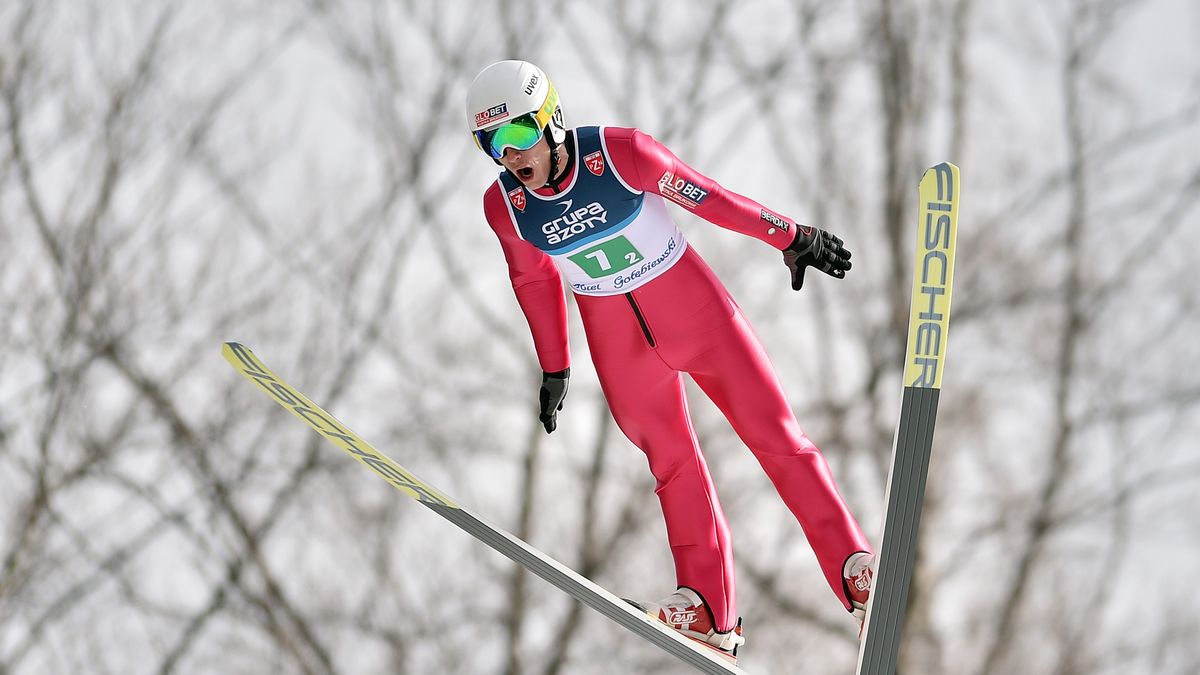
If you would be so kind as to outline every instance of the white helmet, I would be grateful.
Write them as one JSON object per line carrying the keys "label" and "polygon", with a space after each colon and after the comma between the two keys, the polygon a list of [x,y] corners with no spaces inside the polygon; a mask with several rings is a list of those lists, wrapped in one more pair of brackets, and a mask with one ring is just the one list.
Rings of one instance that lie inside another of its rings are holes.
{"label": "white helmet", "polygon": [[[546,131],[551,149],[557,154],[557,146],[564,142],[566,136],[557,91],[543,71],[532,63],[514,60],[496,62],[482,70],[469,87],[467,98],[468,127],[478,146],[497,160],[508,146],[522,150],[529,149]],[[508,127],[504,133],[497,134],[501,127]]]}

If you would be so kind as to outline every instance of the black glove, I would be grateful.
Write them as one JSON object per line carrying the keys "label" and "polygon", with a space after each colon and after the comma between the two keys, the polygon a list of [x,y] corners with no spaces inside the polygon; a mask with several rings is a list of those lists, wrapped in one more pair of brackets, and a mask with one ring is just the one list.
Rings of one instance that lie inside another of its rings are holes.
{"label": "black glove", "polygon": [[569,367],[561,371],[552,373],[543,372],[542,381],[539,394],[540,406],[540,414],[539,419],[544,426],[547,434],[556,430],[556,421],[557,411],[562,410],[563,404],[567,391],[569,382],[570,369]]}
{"label": "black glove", "polygon": [[811,266],[840,280],[852,266],[850,261],[851,252],[843,246],[842,240],[828,232],[815,227],[807,227],[796,224],[797,233],[794,240],[783,252],[784,260],[791,273],[793,290],[799,291],[803,285],[805,268]]}

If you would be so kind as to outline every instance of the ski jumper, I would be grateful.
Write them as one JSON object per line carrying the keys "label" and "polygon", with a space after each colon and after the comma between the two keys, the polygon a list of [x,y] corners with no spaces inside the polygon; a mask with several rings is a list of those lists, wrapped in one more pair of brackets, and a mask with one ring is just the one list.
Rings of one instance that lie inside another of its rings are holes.
{"label": "ski jumper", "polygon": [[760,239],[781,250],[793,240],[796,223],[722,187],[685,164],[653,138],[632,128],[578,127],[567,137],[573,173],[562,192],[528,190],[505,170],[483,198],[487,220],[502,245],[514,291],[529,324],[542,370],[553,373],[569,367],[566,309],[560,272],[575,294],[599,381],[618,428],[645,454],[656,483],[679,584],[696,590],[711,609],[717,631],[728,631],[736,621],[733,556],[729,530],[689,417],[682,373],[687,373],[720,409],[755,457],[803,528],[831,588],[849,610],[841,570],[849,554],[872,549],[839,494],[825,459],[799,426],[765,352],[737,304],[666,212],[664,197],[718,225]]}

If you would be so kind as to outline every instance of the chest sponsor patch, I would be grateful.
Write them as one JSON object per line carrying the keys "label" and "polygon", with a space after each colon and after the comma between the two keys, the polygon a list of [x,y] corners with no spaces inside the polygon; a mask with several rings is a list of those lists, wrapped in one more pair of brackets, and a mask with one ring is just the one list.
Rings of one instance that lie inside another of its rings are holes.
{"label": "chest sponsor patch", "polygon": [[525,208],[527,198],[523,187],[517,187],[507,193],[510,203],[519,211],[523,212]]}
{"label": "chest sponsor patch", "polygon": [[540,229],[546,237],[546,242],[551,245],[558,245],[574,237],[593,231],[598,225],[603,226],[608,224],[608,212],[600,202],[592,202],[585,206],[578,208],[574,208],[572,199],[558,204],[564,207],[563,216],[543,224]]}
{"label": "chest sponsor patch", "polygon": [[708,195],[708,191],[681,177],[677,177],[670,171],[665,171],[658,182],[660,194],[674,202],[689,209],[696,209]]}
{"label": "chest sponsor patch", "polygon": [[596,176],[601,176],[604,170],[605,162],[601,151],[596,151],[584,157],[583,162],[590,172]]}

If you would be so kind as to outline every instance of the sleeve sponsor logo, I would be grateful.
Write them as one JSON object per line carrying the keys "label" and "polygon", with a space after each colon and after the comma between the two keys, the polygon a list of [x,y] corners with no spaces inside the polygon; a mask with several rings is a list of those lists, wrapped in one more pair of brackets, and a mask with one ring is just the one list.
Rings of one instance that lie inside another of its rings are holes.
{"label": "sleeve sponsor logo", "polygon": [[524,211],[526,204],[526,195],[523,187],[517,187],[507,193],[509,200],[513,207],[522,212]]}
{"label": "sleeve sponsor logo", "polygon": [[688,209],[697,209],[708,195],[708,191],[703,189],[684,178],[675,176],[671,171],[665,171],[658,181],[659,194]]}
{"label": "sleeve sponsor logo", "polygon": [[773,213],[770,212],[765,209],[761,209],[760,216],[762,220],[785,232],[789,231],[791,225],[787,221]]}
{"label": "sleeve sponsor logo", "polygon": [[509,113],[507,107],[507,103],[502,103],[486,110],[475,114],[475,125],[478,127],[485,127],[490,125],[495,122],[508,117]]}
{"label": "sleeve sponsor logo", "polygon": [[588,170],[594,175],[601,176],[604,170],[604,159],[601,151],[596,151],[584,157],[583,161]]}

